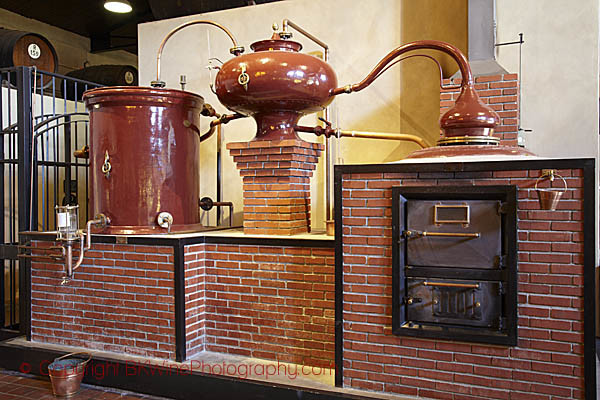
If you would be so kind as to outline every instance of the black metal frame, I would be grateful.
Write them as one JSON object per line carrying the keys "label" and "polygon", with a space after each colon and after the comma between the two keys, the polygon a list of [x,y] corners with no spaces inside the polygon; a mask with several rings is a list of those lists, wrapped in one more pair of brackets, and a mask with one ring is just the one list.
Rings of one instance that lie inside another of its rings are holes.
{"label": "black metal frame", "polygon": [[[27,292],[29,285],[28,263],[18,259],[19,232],[36,229],[38,225],[38,200],[42,198],[45,202],[44,211],[58,204],[59,178],[64,174],[66,198],[70,201],[72,182],[77,186],[77,168],[87,168],[87,162],[71,161],[71,144],[77,145],[77,122],[88,124],[86,120],[72,120],[73,115],[87,115],[86,111],[78,113],[77,108],[83,109],[83,105],[78,106],[77,85],[84,88],[101,86],[94,83],[39,70],[32,67],[0,68],[0,79],[5,90],[0,96],[0,106],[7,115],[5,121],[0,114],[0,206],[4,213],[0,221],[0,254],[3,260],[0,276],[0,338],[14,337],[29,330],[27,316],[29,308]],[[54,137],[52,159],[44,159],[44,138],[51,133]],[[38,186],[40,178],[47,188],[54,187],[54,201],[50,205],[50,195],[44,192],[40,198]],[[5,273],[8,267],[9,291],[5,291]],[[41,228],[47,230],[52,229],[48,217]],[[73,84],[73,98],[69,97],[70,91],[67,87],[67,81]],[[54,169],[54,182],[50,184],[49,168]],[[9,303],[9,314],[5,313],[5,302]],[[5,172],[9,175],[9,183],[5,185]],[[67,108],[75,106],[75,112],[67,112]],[[71,169],[75,169],[75,179],[72,179]],[[87,190],[82,203],[87,204]],[[5,203],[5,194],[8,198],[9,208]],[[56,99],[64,101],[59,106]],[[73,101],[67,106],[69,100]],[[71,136],[75,138],[72,143]]]}
{"label": "black metal frame", "polygon": [[595,233],[595,201],[597,193],[595,182],[596,171],[595,158],[582,158],[580,159],[547,159],[503,161],[427,163],[345,165],[334,166],[336,243],[335,268],[336,336],[336,375],[335,380],[336,386],[343,386],[343,254],[342,205],[342,177],[346,174],[389,173],[426,173],[451,172],[455,173],[470,172],[557,169],[582,169],[584,181],[583,217],[584,285],[584,375],[585,399],[596,400],[596,329],[595,325],[596,293],[595,271],[597,239]]}
{"label": "black metal frame", "polygon": [[[395,335],[402,336],[422,337],[480,343],[517,346],[517,295],[518,291],[517,268],[517,190],[515,185],[493,186],[474,186],[452,186],[392,187],[392,331]],[[468,270],[468,280],[502,282],[506,289],[502,303],[502,317],[506,318],[506,327],[498,331],[482,328],[460,328],[435,324],[415,324],[410,327],[405,326],[403,316],[406,312],[405,304],[401,303],[401,298],[406,295],[405,280],[410,277],[434,277],[444,279],[465,279],[465,269],[457,268],[446,268],[422,267],[406,270],[406,241],[402,237],[402,231],[406,229],[406,208],[400,206],[409,200],[500,200],[503,204],[503,211],[501,215],[502,235],[502,254],[506,257],[504,267],[496,270]]]}

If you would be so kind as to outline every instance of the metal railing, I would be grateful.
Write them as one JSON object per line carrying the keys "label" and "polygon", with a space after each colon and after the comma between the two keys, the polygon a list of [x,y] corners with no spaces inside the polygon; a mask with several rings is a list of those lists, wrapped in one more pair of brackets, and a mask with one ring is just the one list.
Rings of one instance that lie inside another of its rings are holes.
{"label": "metal railing", "polygon": [[9,336],[20,329],[19,321],[27,319],[19,316],[29,311],[19,307],[20,294],[28,296],[29,285],[22,284],[27,280],[17,258],[17,247],[19,243],[19,231],[55,230],[54,206],[58,204],[79,204],[81,209],[87,211],[80,216],[85,222],[88,218],[88,159],[73,158],[73,152],[88,144],[88,116],[81,99],[82,90],[101,86],[97,84],[35,69],[31,67],[0,68],[0,98],[0,205],[4,213],[0,223],[0,256],[2,260],[2,270],[0,276],[0,339]]}

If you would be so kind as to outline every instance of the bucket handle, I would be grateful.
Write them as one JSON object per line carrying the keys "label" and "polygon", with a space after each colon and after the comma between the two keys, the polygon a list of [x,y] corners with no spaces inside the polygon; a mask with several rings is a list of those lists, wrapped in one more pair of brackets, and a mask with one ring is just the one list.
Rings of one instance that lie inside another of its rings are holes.
{"label": "bucket handle", "polygon": [[63,359],[69,357],[76,355],[80,355],[81,354],[86,355],[89,357],[81,364],[86,364],[91,360],[92,356],[93,355],[89,352],[73,352],[75,353],[70,353],[57,358],[53,361],[58,361]]}
{"label": "bucket handle", "polygon": [[543,189],[538,189],[538,183],[543,179],[550,179],[552,182],[556,176],[557,177],[560,178],[563,182],[564,186],[564,189],[560,192],[562,193],[566,192],[566,191],[568,187],[566,181],[562,176],[558,174],[553,170],[545,170],[547,171],[543,171],[541,176],[536,180],[535,185],[535,190],[545,190]]}

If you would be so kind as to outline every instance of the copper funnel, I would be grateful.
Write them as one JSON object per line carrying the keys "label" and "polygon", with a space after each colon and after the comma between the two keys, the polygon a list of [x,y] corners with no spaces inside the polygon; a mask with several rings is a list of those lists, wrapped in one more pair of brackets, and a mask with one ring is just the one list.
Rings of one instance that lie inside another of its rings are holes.
{"label": "copper funnel", "polygon": [[[540,205],[542,210],[549,210],[553,211],[556,210],[558,204],[563,194],[567,189],[567,185],[565,180],[561,175],[556,174],[554,170],[546,170],[548,171],[543,171],[541,176],[536,180],[535,189],[537,192]],[[554,181],[555,177],[559,177],[563,181],[564,187],[563,189],[553,188],[538,188],[537,186],[540,181],[546,178],[551,180],[549,181]]]}

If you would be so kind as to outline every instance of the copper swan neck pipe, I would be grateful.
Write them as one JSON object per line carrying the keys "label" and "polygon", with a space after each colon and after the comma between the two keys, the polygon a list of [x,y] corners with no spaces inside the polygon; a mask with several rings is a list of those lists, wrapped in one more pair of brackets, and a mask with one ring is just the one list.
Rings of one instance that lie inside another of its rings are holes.
{"label": "copper swan neck pipe", "polygon": [[360,91],[370,85],[379,75],[384,68],[397,57],[407,52],[419,49],[431,49],[443,52],[451,56],[457,63],[461,72],[463,86],[473,86],[473,78],[471,70],[467,60],[463,53],[459,49],[452,45],[444,42],[432,40],[423,40],[409,43],[400,46],[388,53],[362,81],[356,84],[340,87],[332,90],[329,95],[333,96],[344,93],[348,93]]}
{"label": "copper swan neck pipe", "polygon": [[160,80],[161,72],[161,61],[162,53],[167,42],[175,33],[189,26],[199,24],[205,24],[217,27],[226,33],[234,45],[230,49],[230,53],[236,56],[244,52],[244,47],[238,45],[237,41],[229,30],[220,24],[209,20],[193,20],[180,25],[170,31],[163,39],[159,47],[157,54],[157,59],[156,80],[151,82],[151,86],[156,87],[164,87],[166,83]]}

